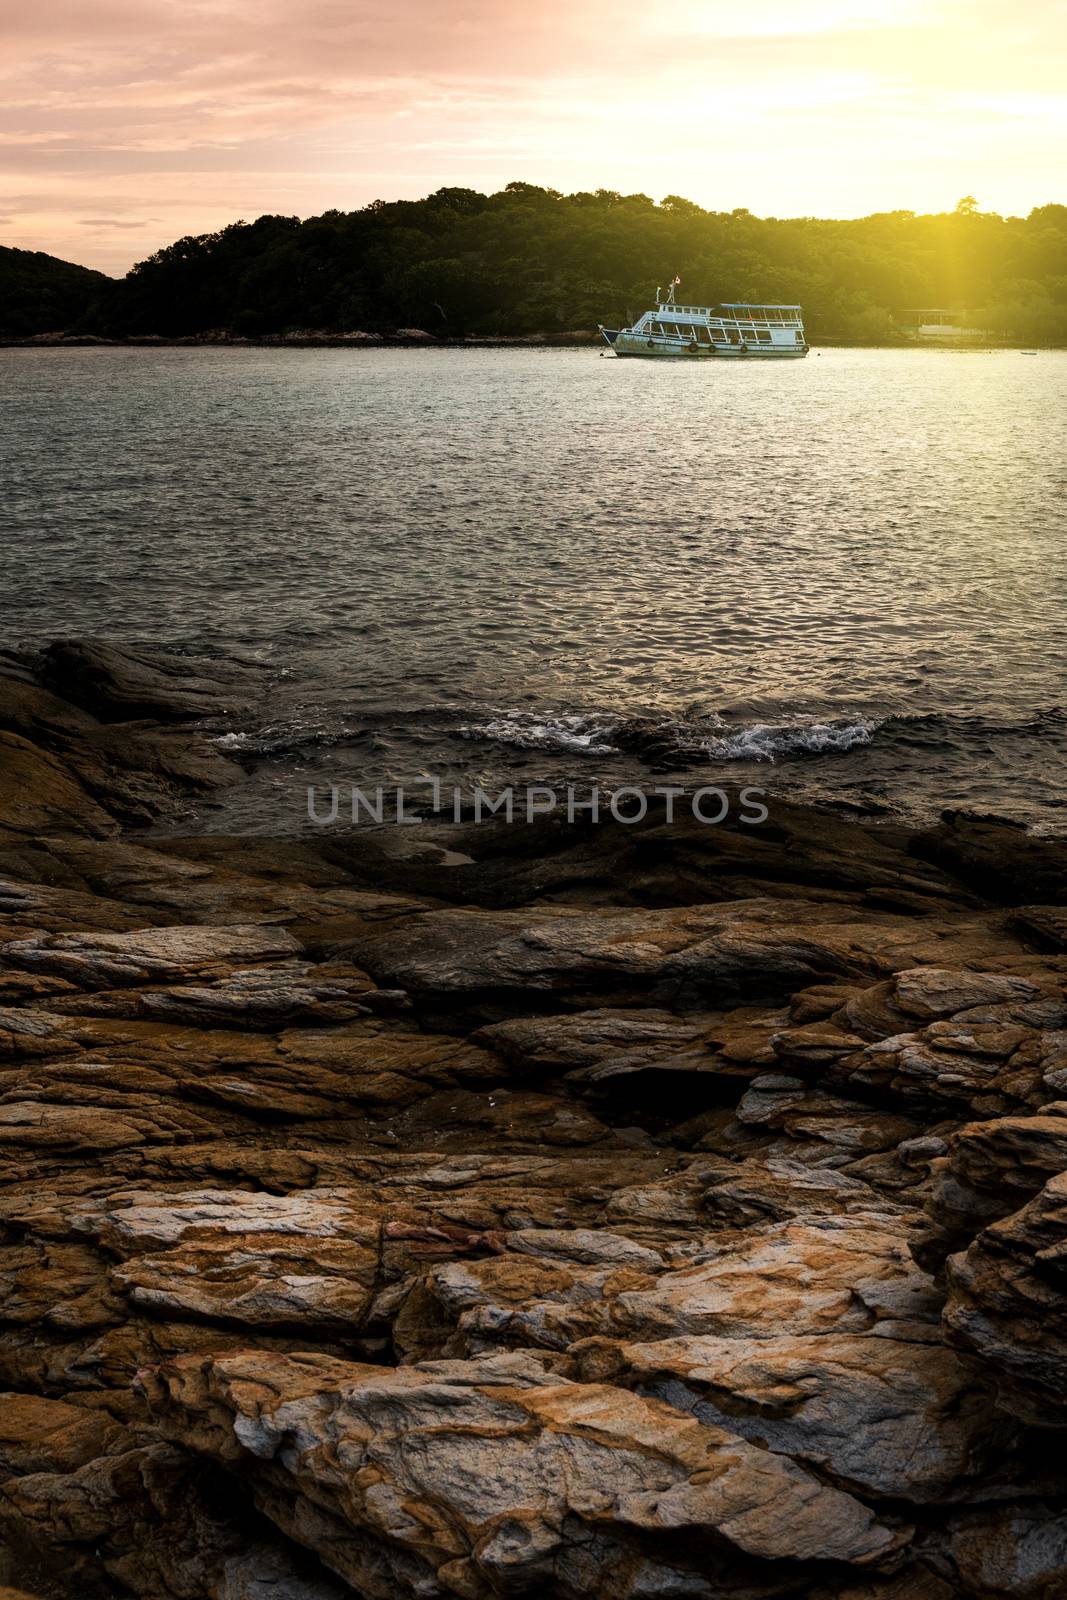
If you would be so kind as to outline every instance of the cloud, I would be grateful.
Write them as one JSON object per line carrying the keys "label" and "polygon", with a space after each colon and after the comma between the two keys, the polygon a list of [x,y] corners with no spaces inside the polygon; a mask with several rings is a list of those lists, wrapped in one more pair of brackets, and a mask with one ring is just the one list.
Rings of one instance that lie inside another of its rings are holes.
{"label": "cloud", "polygon": [[1067,129],[1062,11],[1050,0],[812,0],[801,10],[794,0],[677,0],[672,10],[620,8],[603,0],[313,0],[298,10],[278,0],[57,0],[48,6],[20,8],[0,49],[0,186],[11,198],[4,239],[118,270],[172,238],[266,210],[305,213],[454,184],[493,188],[514,177],[561,187],[685,193],[705,205],[788,214],[851,214],[902,207],[940,209],[971,189],[999,209],[1024,210],[1058,194],[1057,138]]}

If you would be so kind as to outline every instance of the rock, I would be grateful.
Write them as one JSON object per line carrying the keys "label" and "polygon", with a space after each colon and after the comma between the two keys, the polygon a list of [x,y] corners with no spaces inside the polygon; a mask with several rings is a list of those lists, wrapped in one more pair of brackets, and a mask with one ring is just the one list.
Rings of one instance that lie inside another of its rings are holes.
{"label": "rock", "polygon": [[62,934],[38,940],[11,941],[2,948],[4,963],[61,978],[72,984],[96,989],[213,975],[218,969],[246,961],[291,955],[300,948],[285,931],[243,927],[202,929],[182,928],[143,928],[133,933]]}
{"label": "rock", "polygon": [[923,1022],[939,1020],[979,1006],[1006,1004],[1031,1000],[1040,995],[1040,988],[1029,980],[1007,975],[924,967],[895,973],[892,985],[895,1003],[904,1013]]}
{"label": "rock", "polygon": [[[509,911],[432,910],[363,928],[328,953],[366,968],[380,984],[404,988],[428,1002],[495,1008],[532,1008],[563,999],[587,1009],[606,1004],[624,989],[630,1001],[693,1010],[719,1000],[748,996],[773,1000],[821,978],[844,974],[878,976],[893,969],[913,966],[922,942],[909,922],[882,915],[851,913],[811,901],[758,900],[666,911],[650,911],[549,906],[525,913]],[[1003,937],[979,917],[953,932],[959,950],[979,950]]]}
{"label": "rock", "polygon": [[1067,873],[1067,842],[1063,838],[1032,836],[1020,825],[995,817],[950,811],[943,814],[940,826],[917,835],[911,843],[914,854],[976,887],[986,898],[996,898],[1008,905],[1021,906],[1029,902],[1061,904]]}
{"label": "rock", "polygon": [[811,1165],[786,1155],[763,1151],[759,1156],[740,1163],[726,1162],[712,1175],[704,1195],[704,1206],[714,1225],[746,1226],[767,1221],[783,1221],[796,1218],[878,1212],[889,1216],[904,1209],[858,1178],[824,1164]]}
{"label": "rock", "polygon": [[54,830],[60,835],[111,836],[117,821],[140,826],[175,808],[188,792],[210,790],[239,781],[242,772],[197,730],[160,729],[143,723],[113,727],[53,694],[24,661],[5,674],[0,662],[0,745],[6,782],[0,785],[0,838]]}
{"label": "rock", "polygon": [[[385,1597],[404,1587],[428,1594],[535,1591],[577,1597],[588,1593],[590,1581],[621,1599],[657,1590],[711,1597],[775,1592],[775,1564],[806,1559],[864,1566],[891,1563],[907,1536],[882,1524],[852,1496],[823,1486],[795,1465],[660,1403],[599,1385],[561,1381],[547,1367],[522,1356],[391,1370],[304,1357],[266,1358],[251,1353],[207,1362],[187,1357],[144,1379],[148,1401],[165,1434],[250,1476],[259,1508],[291,1536],[324,1549],[332,1568],[362,1594]],[[629,1541],[656,1532],[663,1554],[638,1557]],[[686,1552],[696,1537],[718,1552],[713,1568]]]}
{"label": "rock", "polygon": [[110,1271],[110,1283],[136,1307],[172,1318],[192,1317],[254,1326],[358,1329],[371,1303],[379,1272],[380,1218],[352,1208],[344,1194],[329,1189],[290,1196],[251,1195],[244,1191],[187,1192],[163,1202],[151,1194],[117,1194],[104,1212],[80,1211],[72,1214],[72,1227],[128,1258]]}
{"label": "rock", "polygon": [[[425,1324],[416,1326],[412,1351],[423,1357],[439,1353],[479,1354],[502,1345],[564,1351],[587,1339],[661,1340],[692,1334],[742,1340],[861,1332],[876,1338],[938,1343],[940,1298],[930,1280],[914,1266],[907,1249],[906,1218],[869,1212],[849,1216],[829,1215],[804,1223],[764,1224],[739,1233],[698,1236],[679,1249],[677,1262],[662,1272],[647,1262],[569,1258],[557,1250],[551,1260],[537,1261],[510,1252],[488,1259],[449,1262],[433,1269],[428,1283],[440,1309],[427,1346]],[[606,1209],[615,1227],[633,1231],[635,1209],[621,1190]],[[674,1220],[676,1213],[652,1206],[645,1193],[642,1216]],[[402,1348],[408,1348],[409,1327],[402,1312],[395,1329]]]}
{"label": "rock", "polygon": [[948,1292],[944,1315],[946,1324],[959,1346],[977,1355],[996,1379],[1001,1405],[1036,1427],[1067,1425],[1067,1176],[1067,1170],[1050,1179],[1037,1196],[1015,1214],[986,1228],[966,1252],[949,1257],[946,1269]]}
{"label": "rock", "polygon": [[737,1107],[737,1120],[747,1127],[760,1127],[787,1133],[794,1140],[817,1140],[836,1150],[851,1156],[872,1151],[893,1149],[915,1132],[917,1125],[903,1118],[858,1106],[855,1102],[828,1094],[824,1091],[807,1089],[801,1080],[780,1075],[765,1075],[754,1079]]}
{"label": "rock", "polygon": [[248,688],[254,676],[247,667],[239,671],[232,662],[217,664],[224,676],[211,676],[205,662],[195,662],[183,655],[156,650],[149,654],[92,641],[64,640],[53,643],[43,653],[42,674],[46,684],[59,695],[84,708],[103,722],[123,722],[149,718],[159,721],[182,721],[219,715],[234,716],[244,702],[235,691],[235,679]]}
{"label": "rock", "polygon": [[977,1007],[914,1031],[894,1033],[834,1062],[824,1075],[824,1084],[842,1093],[874,1097],[915,1113],[932,1112],[974,1118],[1006,1115],[1040,1107],[1048,1098],[1056,1070],[1067,1060],[1061,1017],[1051,1004],[1039,1007],[1053,1023],[1052,1027],[1016,1020],[1013,1007]]}
{"label": "rock", "polygon": [[822,1478],[861,1495],[922,1502],[961,1498],[977,1479],[994,1471],[1011,1430],[989,1426],[990,1397],[979,1367],[936,1344],[826,1332],[815,1336],[772,1336],[754,1341],[696,1335],[618,1346],[619,1374],[639,1389],[690,1413],[709,1425],[728,1427],[754,1443],[814,1467]]}
{"label": "rock", "polygon": [[933,1558],[939,1571],[951,1580],[954,1594],[997,1597],[1010,1596],[1019,1600],[1055,1600],[1063,1590],[1063,1578],[1067,1568],[1067,1530],[1061,1505],[1041,1499],[1030,1499],[1020,1503],[986,1508],[955,1520],[951,1524],[946,1548]]}
{"label": "rock", "polygon": [[884,1576],[874,1575],[856,1582],[846,1581],[845,1586],[820,1587],[810,1591],[804,1600],[959,1600],[960,1591],[952,1587],[923,1563],[909,1564],[903,1572]]}
{"label": "rock", "polygon": [[9,1575],[56,1600],[491,1600],[504,1594],[550,1600],[1060,1600],[1064,1495],[1055,1444],[1064,1425],[1063,1234],[1067,1204],[1067,980],[1057,842],[973,818],[924,835],[776,801],[767,826],[707,828],[652,810],[638,827],[441,823],[291,839],[167,836],[187,799],[241,776],[210,741],[260,691],[260,668],[69,643],[36,660],[0,652],[0,737],[14,753],[0,791],[0,1390],[0,1534],[23,1563]]}
{"label": "rock", "polygon": [[151,991],[139,996],[138,1014],[201,1027],[217,1026],[274,1031],[291,1024],[324,1025],[345,1023],[368,1013],[376,987],[367,975],[344,966],[333,970],[295,961],[283,963],[274,961],[268,970],[240,967],[206,985],[173,985],[161,992]]}
{"label": "rock", "polygon": [[946,1153],[933,1161],[934,1182],[925,1205],[928,1220],[922,1234],[912,1243],[915,1256],[928,1271],[939,1271],[950,1254],[964,1249],[987,1224],[1010,1215],[1042,1188],[1049,1178],[1067,1170],[1067,1105],[1054,1104],[1033,1117],[1005,1117],[982,1123],[970,1123],[954,1134]]}
{"label": "rock", "polygon": [[113,818],[96,803],[85,789],[61,762],[15,735],[0,731],[0,838],[34,835],[49,827],[92,837],[103,837],[117,829]]}
{"label": "rock", "polygon": [[1023,906],[1015,910],[1014,921],[1028,933],[1036,936],[1041,945],[1060,953],[1067,953],[1067,908],[1061,905]]}
{"label": "rock", "polygon": [[0,1476],[7,1477],[43,1471],[72,1471],[106,1452],[122,1430],[105,1415],[34,1395],[4,1394],[0,1396]]}
{"label": "rock", "polygon": [[705,1072],[711,1070],[716,1046],[713,1027],[695,1019],[681,1019],[664,1010],[634,1010],[593,1009],[570,1015],[519,1018],[484,1027],[474,1036],[524,1070],[543,1076],[583,1073],[587,1083],[597,1071],[615,1076],[644,1072]]}
{"label": "rock", "polygon": [[282,1543],[248,1505],[237,1487],[209,1481],[202,1466],[170,1446],[138,1444],[125,1429],[110,1451],[70,1471],[41,1471],[0,1481],[0,1529],[21,1547],[34,1544],[48,1552],[45,1564],[56,1582],[80,1595],[112,1595],[116,1590],[141,1596],[196,1595],[222,1600],[264,1600],[280,1594],[288,1600],[346,1600],[351,1591],[325,1575],[317,1564]]}
{"label": "rock", "polygon": [[471,1038],[502,1054],[518,1073],[563,1080],[568,1091],[600,1107],[622,1108],[655,1106],[658,1127],[677,1117],[689,1120],[698,1107],[713,1106],[731,1098],[737,1084],[749,1080],[774,1059],[772,1037],[781,1016],[747,1007],[724,1015],[679,1017],[656,1009],[623,1010],[604,1008],[569,1014],[518,1018],[490,1025],[474,1033]]}

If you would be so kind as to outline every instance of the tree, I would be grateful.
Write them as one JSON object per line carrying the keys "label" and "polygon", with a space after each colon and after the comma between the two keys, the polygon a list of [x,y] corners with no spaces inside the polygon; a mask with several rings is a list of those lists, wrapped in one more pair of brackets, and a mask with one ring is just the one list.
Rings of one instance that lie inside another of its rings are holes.
{"label": "tree", "polygon": [[649,305],[656,285],[680,273],[688,304],[762,298],[802,304],[812,339],[890,341],[901,311],[918,305],[953,306],[969,312],[972,326],[1018,329],[1017,337],[1067,340],[1067,206],[1036,207],[1026,219],[981,212],[970,194],[951,211],[929,216],[898,211],[849,220],[760,218],[747,209],[706,210],[676,194],[657,204],[646,195],[603,189],[571,195],[516,181],[491,196],[466,188],[444,188],[419,201],[377,201],[356,211],[331,210],[310,219],[269,215],[177,241],[140,263],[119,283],[29,253],[7,252],[11,288],[6,296],[0,255],[0,304],[8,331],[24,334],[66,328],[117,334],[196,335],[219,329],[262,335],[311,328],[337,333],[418,325],[441,336],[562,331],[630,317]]}

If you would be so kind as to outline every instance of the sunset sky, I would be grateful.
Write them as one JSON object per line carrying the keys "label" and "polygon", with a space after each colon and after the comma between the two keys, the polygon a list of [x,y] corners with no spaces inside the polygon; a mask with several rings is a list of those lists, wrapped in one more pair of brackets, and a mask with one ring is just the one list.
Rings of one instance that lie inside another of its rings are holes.
{"label": "sunset sky", "polygon": [[164,242],[268,211],[306,215],[460,184],[493,191],[514,178],[569,190],[601,187],[685,196],[713,209],[746,206],[759,214],[851,216],[889,209],[945,210],[970,191],[984,209],[1019,214],[1051,200],[1067,201],[1067,0],[809,0],[679,0],[674,6],[621,6],[597,0],[306,0],[184,0],[8,0],[0,67],[0,243],[45,251],[118,273]]}

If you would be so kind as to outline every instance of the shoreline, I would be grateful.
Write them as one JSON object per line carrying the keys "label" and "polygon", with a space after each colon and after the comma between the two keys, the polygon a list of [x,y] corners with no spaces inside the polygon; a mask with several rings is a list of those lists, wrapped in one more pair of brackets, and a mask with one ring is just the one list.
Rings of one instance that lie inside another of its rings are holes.
{"label": "shoreline", "polygon": [[311,838],[149,835],[152,824],[234,781],[238,769],[197,727],[240,704],[240,671],[171,654],[67,639],[35,655],[0,653],[0,1249],[0,1382],[5,1398],[0,1534],[50,1596],[290,1593],[304,1600],[511,1593],[786,1597],[790,1600],[974,1600],[1050,1593],[1067,1561],[1066,1495],[1049,1461],[1066,1422],[1063,1252],[1067,1231],[1067,839],[1035,838],[996,819],[951,812],[930,828],[872,825],[777,799],[761,827],[709,827],[652,813],[639,827],[428,823]]}
{"label": "shoreline", "polygon": [[[324,348],[369,349],[587,348],[601,345],[600,334],[576,331],[565,334],[538,334],[507,336],[479,335],[448,339],[420,332],[409,335],[356,333],[344,335],[310,333],[255,336],[190,336],[182,337],[142,336],[116,339],[92,335],[47,334],[20,338],[0,336],[0,349],[105,348],[133,349],[190,348]],[[850,341],[827,337],[812,342],[810,349],[828,349],[935,350],[975,353],[1014,352],[1051,352],[1067,349],[1065,344],[1035,344],[1023,347],[1017,340],[905,339],[878,343]]]}

